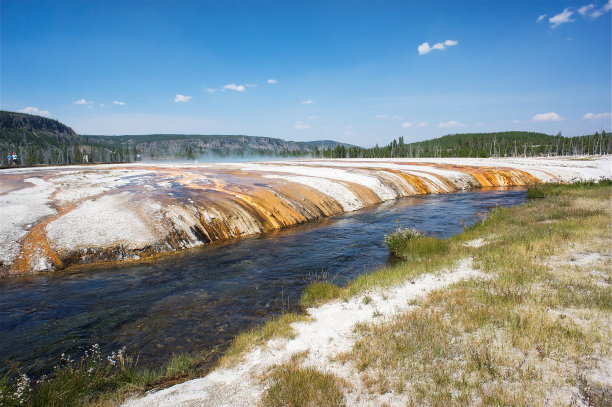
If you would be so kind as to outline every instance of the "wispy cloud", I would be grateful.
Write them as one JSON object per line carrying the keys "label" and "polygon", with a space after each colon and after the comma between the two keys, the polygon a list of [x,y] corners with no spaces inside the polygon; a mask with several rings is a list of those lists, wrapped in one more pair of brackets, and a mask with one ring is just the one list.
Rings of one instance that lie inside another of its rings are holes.
{"label": "wispy cloud", "polygon": [[466,127],[466,124],[453,120],[446,122],[442,122],[438,124],[438,127],[442,128],[455,127]]}
{"label": "wispy cloud", "polygon": [[374,117],[377,119],[387,119],[389,116],[385,114],[378,114]]}
{"label": "wispy cloud", "polygon": [[405,122],[401,124],[402,128],[408,128],[413,126],[412,123],[408,122]]}
{"label": "wispy cloud", "polygon": [[594,11],[590,14],[590,17],[595,18],[599,17],[612,9],[612,0],[609,0],[603,7]]}
{"label": "wispy cloud", "polygon": [[311,100],[310,99],[302,101],[301,100],[301,104],[311,104],[315,103]]}
{"label": "wispy cloud", "polygon": [[609,119],[612,117],[611,113],[605,112],[607,113],[596,113],[598,114],[590,113],[586,113],[583,117],[583,119],[592,120]]}
{"label": "wispy cloud", "polygon": [[512,122],[515,124],[521,123],[520,122],[520,120],[517,119]]}
{"label": "wispy cloud", "polygon": [[299,121],[294,124],[294,129],[303,130],[303,129],[307,129],[311,128],[311,126],[301,121]]}
{"label": "wispy cloud", "polygon": [[319,116],[315,115],[311,115],[313,116],[308,116],[308,119],[314,120],[319,118]]}
{"label": "wispy cloud", "polygon": [[565,120],[555,112],[548,112],[550,113],[545,113],[537,114],[533,116],[532,121],[536,122],[551,121],[560,121]]}
{"label": "wispy cloud", "polygon": [[268,79],[267,82],[269,84],[276,84],[277,82],[277,80],[275,79]]}
{"label": "wispy cloud", "polygon": [[232,84],[228,84],[223,87],[223,90],[232,90],[236,91],[241,92],[245,90],[245,86],[243,85],[238,85],[234,83],[230,83]]}
{"label": "wispy cloud", "polygon": [[537,18],[536,22],[539,23],[547,16],[547,14],[543,14],[541,15]]}
{"label": "wispy cloud", "polygon": [[103,103],[99,103],[99,107],[105,107],[105,104]]}
{"label": "wispy cloud", "polygon": [[570,8],[565,8],[563,12],[556,15],[550,18],[549,19],[550,25],[551,23],[552,28],[556,28],[562,24],[571,22],[576,21],[571,19],[571,16],[575,13],[572,11],[570,11]]}
{"label": "wispy cloud", "polygon": [[91,101],[88,101],[83,98],[73,102],[73,104],[80,105],[90,105],[94,102]]}
{"label": "wispy cloud", "polygon": [[427,126],[427,122],[420,122],[415,126],[418,127],[425,127]]}
{"label": "wispy cloud", "polygon": [[26,107],[23,109],[19,110],[19,112],[28,114],[44,116],[50,116],[50,112],[46,110],[41,110],[35,107]]}
{"label": "wispy cloud", "polygon": [[192,96],[188,96],[179,94],[177,94],[174,99],[175,104],[176,103],[183,102],[187,102],[192,99]]}
{"label": "wispy cloud", "polygon": [[217,92],[219,90],[215,88],[207,88],[206,91],[211,94],[213,94]]}
{"label": "wispy cloud", "polygon": [[476,125],[474,126],[480,127],[484,125],[484,123],[482,122],[478,122],[474,124]]}
{"label": "wispy cloud", "polygon": [[[116,105],[125,106],[126,104],[125,102],[121,101],[113,101],[113,104]],[[178,94],[177,96],[179,96]],[[176,99],[175,100],[176,102]]]}
{"label": "wispy cloud", "polygon": [[584,16],[585,15],[592,9],[595,7],[594,4],[589,4],[584,6],[583,6],[578,9],[578,13]]}
{"label": "wispy cloud", "polygon": [[418,46],[417,50],[418,50],[419,55],[422,55],[427,54],[433,50],[443,50],[447,48],[447,47],[454,46],[458,44],[458,41],[452,40],[447,40],[443,43],[436,43],[432,46],[430,46],[428,42],[425,42]]}

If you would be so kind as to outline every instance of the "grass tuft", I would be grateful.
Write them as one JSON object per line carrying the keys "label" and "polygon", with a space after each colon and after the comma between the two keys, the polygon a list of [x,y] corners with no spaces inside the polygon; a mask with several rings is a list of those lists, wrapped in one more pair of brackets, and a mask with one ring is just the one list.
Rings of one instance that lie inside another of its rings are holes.
{"label": "grass tuft", "polygon": [[272,383],[263,396],[262,403],[264,407],[339,407],[345,405],[341,382],[338,378],[331,374],[322,372],[312,367],[300,367],[297,363],[289,362],[283,365],[275,367],[270,375]]}
{"label": "grass tuft", "polygon": [[219,362],[220,366],[231,366],[239,362],[246,352],[257,346],[262,344],[271,339],[284,337],[291,338],[294,332],[291,326],[292,322],[307,321],[308,317],[303,315],[299,315],[294,313],[288,313],[274,318],[263,325],[255,327],[248,331],[240,334],[233,340],[231,345]]}
{"label": "grass tuft", "polygon": [[341,292],[341,288],[334,284],[328,281],[317,281],[308,285],[303,292],[301,299],[301,306],[305,308],[317,306],[323,303],[339,297]]}

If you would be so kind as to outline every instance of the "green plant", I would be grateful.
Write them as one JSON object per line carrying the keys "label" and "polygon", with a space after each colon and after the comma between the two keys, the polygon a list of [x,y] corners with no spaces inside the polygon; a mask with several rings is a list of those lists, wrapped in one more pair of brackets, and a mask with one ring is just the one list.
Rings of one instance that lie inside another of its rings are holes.
{"label": "green plant", "polygon": [[410,240],[425,236],[421,232],[413,228],[402,228],[398,227],[395,231],[384,236],[384,241],[388,246],[391,253],[396,255],[401,256]]}

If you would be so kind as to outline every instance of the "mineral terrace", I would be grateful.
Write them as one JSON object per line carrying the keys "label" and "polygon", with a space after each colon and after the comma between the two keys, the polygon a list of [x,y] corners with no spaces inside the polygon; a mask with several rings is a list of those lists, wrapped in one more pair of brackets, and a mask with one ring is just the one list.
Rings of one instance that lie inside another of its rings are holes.
{"label": "mineral terrace", "polygon": [[367,207],[384,201],[417,194],[446,193],[464,189],[498,186],[520,186],[543,182],[570,182],[580,180],[596,180],[612,177],[612,160],[608,157],[587,159],[557,158],[341,160],[284,161],[249,163],[201,164],[150,164],[102,165],[5,169],[0,172],[0,274],[13,274],[57,270],[76,265],[105,262],[137,260],[158,254],[193,247],[215,241],[260,233]]}

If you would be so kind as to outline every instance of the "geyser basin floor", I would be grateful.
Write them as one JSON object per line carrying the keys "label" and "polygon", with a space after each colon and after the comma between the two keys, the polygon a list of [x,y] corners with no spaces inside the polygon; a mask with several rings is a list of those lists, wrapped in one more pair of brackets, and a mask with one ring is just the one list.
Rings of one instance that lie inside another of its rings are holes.
{"label": "geyser basin floor", "polygon": [[385,201],[412,195],[452,192],[466,189],[495,186],[518,186],[541,182],[557,182],[600,179],[612,176],[610,157],[583,160],[563,159],[469,159],[278,161],[261,163],[154,165],[141,164],[11,169],[1,171],[0,202],[3,223],[0,229],[0,273],[16,274],[62,269],[74,265],[142,259],[153,255],[201,245],[206,243],[270,231],[371,206]]}

